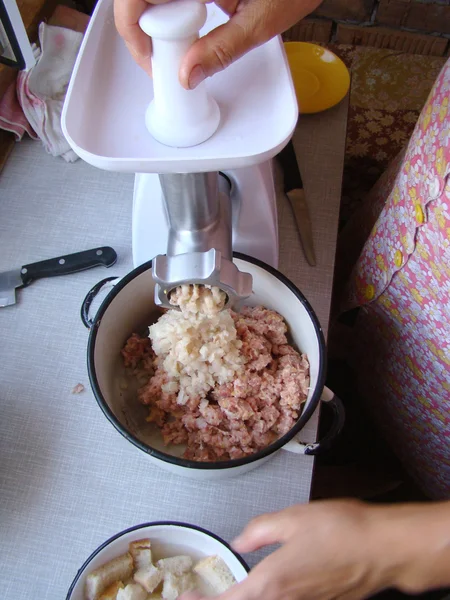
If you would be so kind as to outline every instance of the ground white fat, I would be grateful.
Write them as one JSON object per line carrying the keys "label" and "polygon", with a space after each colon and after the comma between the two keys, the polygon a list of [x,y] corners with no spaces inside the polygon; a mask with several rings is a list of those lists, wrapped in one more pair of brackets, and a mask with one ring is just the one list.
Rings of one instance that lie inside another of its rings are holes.
{"label": "ground white fat", "polygon": [[177,287],[170,297],[170,303],[175,306],[178,306],[182,311],[197,314],[199,313],[211,316],[222,310],[224,308],[227,298],[226,294],[217,287],[206,286],[197,284],[191,285],[186,285],[188,284]]}
{"label": "ground white fat", "polygon": [[244,360],[240,352],[242,342],[238,339],[235,324],[228,309],[210,316],[200,313],[184,311],[170,310],[148,329],[154,353],[163,360],[162,365],[170,380],[163,387],[163,391],[178,394],[177,402],[182,405],[192,398],[203,398],[217,385],[231,382],[242,369]]}

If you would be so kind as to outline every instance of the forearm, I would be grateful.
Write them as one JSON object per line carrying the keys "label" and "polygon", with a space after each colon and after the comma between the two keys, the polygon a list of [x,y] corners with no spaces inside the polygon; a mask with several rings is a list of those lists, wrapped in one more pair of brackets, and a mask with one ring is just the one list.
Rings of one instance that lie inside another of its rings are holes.
{"label": "forearm", "polygon": [[373,516],[375,528],[373,546],[389,575],[392,585],[406,593],[418,593],[428,590],[450,586],[450,501],[440,503],[416,504],[374,508]]}

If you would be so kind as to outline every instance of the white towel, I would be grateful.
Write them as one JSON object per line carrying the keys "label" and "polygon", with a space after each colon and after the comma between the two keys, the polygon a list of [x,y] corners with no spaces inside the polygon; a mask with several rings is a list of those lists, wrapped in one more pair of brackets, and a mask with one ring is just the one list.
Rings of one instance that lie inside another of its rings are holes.
{"label": "white towel", "polygon": [[28,72],[20,71],[17,81],[17,97],[28,122],[41,140],[47,152],[54,156],[61,156],[68,162],[75,162],[78,157],[70,147],[63,134],[61,126],[61,114],[68,85],[78,52],[83,38],[83,34],[73,30],[41,23],[39,27],[39,34],[40,52],[36,64]]}

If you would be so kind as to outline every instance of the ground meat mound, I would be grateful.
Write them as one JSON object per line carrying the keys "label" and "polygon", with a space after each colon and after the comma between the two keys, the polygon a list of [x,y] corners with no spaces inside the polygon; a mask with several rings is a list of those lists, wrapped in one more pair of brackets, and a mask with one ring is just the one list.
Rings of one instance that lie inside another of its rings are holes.
{"label": "ground meat mound", "polygon": [[299,353],[288,343],[286,322],[277,312],[260,307],[245,307],[240,313],[229,311],[235,325],[238,339],[242,342],[240,350],[245,365],[232,381],[216,386],[205,395],[191,396],[186,403],[180,405],[178,387],[173,386],[164,368],[162,359],[152,352],[149,338],[132,334],[122,351],[125,367],[148,369],[149,381],[138,392],[138,400],[149,407],[148,421],[156,424],[161,430],[165,444],[186,444],[185,458],[197,461],[217,461],[240,458],[257,452],[288,432],[299,418],[303,404],[307,398],[309,383],[309,364],[306,356]]}
{"label": "ground meat mound", "polygon": [[139,370],[153,376],[155,354],[152,349],[150,339],[147,337],[142,337],[134,333],[127,341],[121,352],[125,368],[131,368],[135,373]]}

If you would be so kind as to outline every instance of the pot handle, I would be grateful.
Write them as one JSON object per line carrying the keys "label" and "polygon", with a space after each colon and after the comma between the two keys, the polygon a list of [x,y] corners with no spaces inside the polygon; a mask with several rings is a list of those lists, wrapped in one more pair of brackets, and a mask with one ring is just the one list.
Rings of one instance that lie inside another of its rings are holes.
{"label": "pot handle", "polygon": [[345,409],[342,402],[329,388],[325,387],[320,400],[333,410],[333,422],[330,429],[323,439],[317,442],[308,444],[302,443],[298,437],[295,438],[286,444],[282,449],[293,453],[305,455],[315,455],[323,454],[331,448],[343,429],[345,421]]}
{"label": "pot handle", "polygon": [[82,321],[86,328],[90,329],[94,323],[93,319],[89,317],[89,311],[92,303],[95,298],[104,286],[105,285],[110,282],[119,279],[118,277],[109,277],[104,279],[99,282],[88,292],[83,301],[81,307],[80,315]]}

